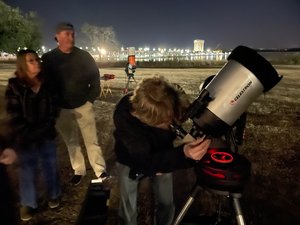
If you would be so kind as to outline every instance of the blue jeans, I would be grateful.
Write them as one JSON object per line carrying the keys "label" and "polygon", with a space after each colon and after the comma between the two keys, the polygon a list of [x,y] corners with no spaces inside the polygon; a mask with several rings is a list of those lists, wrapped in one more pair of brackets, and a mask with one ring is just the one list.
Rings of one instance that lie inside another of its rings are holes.
{"label": "blue jeans", "polygon": [[[156,225],[170,225],[173,220],[175,209],[173,201],[173,184],[172,173],[165,173],[165,174],[153,177],[151,180],[153,190],[155,198],[156,212],[155,219]],[[120,202],[119,215],[125,225],[137,225],[137,204],[138,184],[139,182],[128,177],[130,169],[129,167],[119,163],[117,163],[118,173],[119,178],[120,198]]]}
{"label": "blue jeans", "polygon": [[34,145],[27,149],[23,149],[19,150],[19,162],[20,160],[19,174],[20,202],[22,206],[28,206],[33,208],[37,208],[37,193],[35,182],[36,182],[39,168],[40,168],[43,175],[46,186],[48,197],[52,199],[60,196],[61,192],[59,181],[59,177],[58,173],[56,155],[56,145],[54,140],[47,140],[38,146]]}

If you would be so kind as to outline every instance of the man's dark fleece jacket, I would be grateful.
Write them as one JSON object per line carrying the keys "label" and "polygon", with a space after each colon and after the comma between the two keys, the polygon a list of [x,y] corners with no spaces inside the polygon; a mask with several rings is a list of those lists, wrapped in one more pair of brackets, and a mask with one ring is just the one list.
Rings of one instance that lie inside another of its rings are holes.
{"label": "man's dark fleece jacket", "polygon": [[117,105],[114,114],[115,132],[114,130],[115,144],[115,150],[117,157],[117,161],[130,167],[130,175],[138,176],[142,175],[147,176],[154,176],[157,172],[164,173],[171,172],[177,169],[181,169],[191,167],[194,165],[194,161],[185,157],[183,150],[183,146],[173,148],[173,142],[176,137],[174,133],[168,130],[166,130],[149,126],[143,123],[131,114],[132,108],[131,104],[129,100],[130,94],[123,97]]}
{"label": "man's dark fleece jacket", "polygon": [[46,83],[51,91],[55,93],[59,98],[59,106],[63,108],[70,109],[76,108],[82,105],[87,101],[93,102],[99,96],[100,90],[100,75],[99,70],[92,56],[87,52],[73,46],[71,53],[64,53],[58,48],[56,48],[42,56],[43,73],[44,73]]}

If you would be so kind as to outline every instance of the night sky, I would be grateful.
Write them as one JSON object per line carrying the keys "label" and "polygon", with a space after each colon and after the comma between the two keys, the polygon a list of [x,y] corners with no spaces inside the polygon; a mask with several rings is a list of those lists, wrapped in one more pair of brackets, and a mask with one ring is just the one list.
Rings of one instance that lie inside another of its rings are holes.
{"label": "night sky", "polygon": [[193,39],[205,39],[205,48],[212,48],[231,49],[240,44],[255,48],[291,48],[300,47],[300,0],[294,0],[218,0],[94,0],[51,0],[47,1],[31,0],[5,0],[8,5],[20,8],[21,12],[35,11],[41,20],[43,39],[43,44],[51,48],[55,46],[53,38],[55,25],[61,21],[71,21],[77,30],[77,41],[81,41],[80,27],[86,22],[92,25],[101,26],[112,26],[121,45],[125,47],[131,46],[156,48],[160,47],[173,48],[193,48]]}

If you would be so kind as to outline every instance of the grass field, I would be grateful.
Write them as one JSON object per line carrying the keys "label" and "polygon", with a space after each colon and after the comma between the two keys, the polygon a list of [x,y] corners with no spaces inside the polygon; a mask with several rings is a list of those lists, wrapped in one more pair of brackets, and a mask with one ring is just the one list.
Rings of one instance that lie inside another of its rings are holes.
{"label": "grass field", "polygon": [[[252,162],[252,176],[245,188],[241,202],[247,225],[277,225],[288,224],[293,225],[300,224],[300,130],[300,66],[275,66],[279,74],[283,75],[283,78],[277,86],[266,94],[259,97],[248,109],[248,118],[244,143],[239,152]],[[101,75],[107,73],[116,75],[115,79],[109,81],[112,92],[100,97],[95,103],[96,119],[99,139],[111,173],[115,176],[113,147],[114,141],[112,135],[113,130],[112,115],[116,102],[122,97],[127,78],[123,69],[119,68],[100,68]],[[66,151],[64,145],[58,139],[59,147],[58,152],[59,156],[63,190],[63,200],[62,205],[56,213],[46,209],[41,210],[31,224],[74,224],[78,215],[88,182],[93,175],[90,169],[85,183],[76,188],[70,187],[67,182],[71,173]],[[191,100],[195,99],[198,93],[198,86],[205,77],[218,72],[221,68],[191,69],[156,69],[138,68],[134,78],[138,81],[145,77],[156,75],[163,75],[172,82],[179,84],[189,96]],[[181,171],[175,171],[174,176],[174,193],[177,211],[181,207],[193,186],[195,181],[195,175],[192,169]],[[197,215],[205,213],[212,214],[216,209],[216,198],[204,191],[199,193],[187,216]],[[4,86],[0,86],[0,103],[1,107],[0,118],[4,116],[3,94],[7,78],[13,73],[13,65],[0,65],[0,83]],[[112,187],[110,206],[112,212],[116,209],[118,200],[118,192],[117,187]],[[139,224],[149,224],[149,212],[142,210]],[[141,210],[146,202],[148,188],[144,187],[141,195],[140,204]],[[130,82],[129,88],[136,86],[135,82]],[[114,223],[114,216],[110,217],[110,224]]]}

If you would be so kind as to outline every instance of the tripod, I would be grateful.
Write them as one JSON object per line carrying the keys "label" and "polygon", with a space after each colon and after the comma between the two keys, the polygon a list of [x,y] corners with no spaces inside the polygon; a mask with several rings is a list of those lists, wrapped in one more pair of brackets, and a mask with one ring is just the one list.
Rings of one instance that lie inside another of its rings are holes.
{"label": "tripod", "polygon": [[[204,188],[215,194],[224,196],[228,198],[231,202],[234,208],[236,219],[238,225],[245,225],[244,219],[242,211],[239,200],[242,196],[242,194],[240,193],[234,193],[227,191],[221,191],[213,189],[208,188]],[[201,187],[197,184],[196,184],[181,210],[175,219],[173,225],[179,225],[188,210],[194,201],[197,194]],[[221,223],[221,202],[219,202],[219,204],[217,214],[217,218],[214,225],[217,225]]]}
{"label": "tripod", "polygon": [[[130,82],[133,82],[134,81],[136,84],[137,82],[134,77],[134,75],[132,72],[131,74],[128,74],[127,78],[128,77],[126,85],[123,91],[125,95],[128,91],[129,89],[129,87]],[[133,81],[131,81],[132,79]]]}

